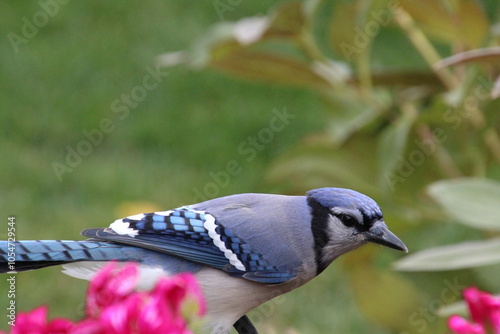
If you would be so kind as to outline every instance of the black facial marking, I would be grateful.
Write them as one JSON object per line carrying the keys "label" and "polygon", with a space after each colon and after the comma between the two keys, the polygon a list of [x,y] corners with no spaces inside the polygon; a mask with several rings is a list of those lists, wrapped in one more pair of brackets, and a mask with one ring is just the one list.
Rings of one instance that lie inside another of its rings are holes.
{"label": "black facial marking", "polygon": [[361,233],[361,232],[365,232],[369,230],[371,230],[370,229],[376,221],[383,219],[382,215],[380,214],[375,215],[377,216],[369,216],[364,212],[362,212],[363,220],[363,224],[356,226],[357,230]]}
{"label": "black facial marking", "polygon": [[382,215],[377,215],[374,217],[368,216],[365,212],[361,211],[362,219],[360,222],[356,217],[351,215],[347,213],[339,213],[331,210],[330,214],[338,218],[343,224],[345,226],[349,228],[353,227],[356,231],[356,233],[360,233],[368,231],[373,225],[378,220],[382,219]]}
{"label": "black facial marking", "polygon": [[321,262],[323,255],[323,248],[328,242],[328,237],[327,232],[328,222],[330,214],[330,210],[322,206],[318,201],[311,197],[307,197],[307,202],[311,209],[312,218],[311,225],[312,232],[314,240],[315,259],[317,266],[317,274],[319,274],[328,266]]}

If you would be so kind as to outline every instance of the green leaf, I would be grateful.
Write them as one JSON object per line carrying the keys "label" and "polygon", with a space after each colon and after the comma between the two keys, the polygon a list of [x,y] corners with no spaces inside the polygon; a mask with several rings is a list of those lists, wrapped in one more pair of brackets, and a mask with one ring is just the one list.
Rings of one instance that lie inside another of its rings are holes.
{"label": "green leaf", "polygon": [[327,127],[328,133],[336,144],[341,144],[347,140],[352,134],[358,131],[378,117],[384,109],[387,109],[390,103],[390,96],[389,98],[384,90],[377,90],[370,100],[364,99],[359,95],[354,92],[349,92],[349,94],[344,91],[330,93],[327,97],[326,101],[328,104],[330,120]]}
{"label": "green leaf", "polygon": [[303,30],[308,18],[307,18],[301,2],[285,2],[278,5],[273,11],[270,16],[271,18],[271,23],[267,32],[268,36],[279,37],[297,37]]}
{"label": "green leaf", "polygon": [[[427,86],[437,88],[442,88],[442,84],[437,78],[435,74],[431,72],[415,71],[410,71],[392,72],[386,70],[380,71],[372,72],[372,77],[371,79],[374,85],[379,86],[398,86],[396,85],[405,86]],[[357,78],[353,76],[352,81],[353,83],[358,84]]]}
{"label": "green leaf", "polygon": [[436,182],[429,186],[428,192],[447,212],[452,217],[462,224],[477,228],[489,230],[500,230],[500,183],[492,180],[488,180],[468,178],[459,179]]}
{"label": "green leaf", "polygon": [[483,241],[466,242],[453,245],[428,249],[405,257],[394,264],[395,269],[403,271],[432,271],[453,270],[471,268],[500,263],[500,239],[493,239],[489,240]]}
{"label": "green leaf", "polygon": [[446,317],[446,318],[456,314],[464,316],[464,317],[468,315],[468,307],[465,301],[460,301],[451,304],[445,305],[439,308],[436,313],[439,317]]}
{"label": "green leaf", "polygon": [[450,43],[462,43],[468,48],[474,48],[482,45],[488,33],[488,20],[479,2],[470,0],[449,2],[445,1],[426,0],[422,0],[417,2],[407,1],[401,2],[401,7],[408,12],[422,29],[431,36],[442,41]]}
{"label": "green leaf", "polygon": [[273,8],[271,10],[267,16],[270,23],[265,36],[267,38],[299,38],[302,34],[304,30],[309,28],[321,3],[321,0],[307,0],[305,1],[293,1],[280,3]]}
{"label": "green leaf", "polygon": [[405,113],[389,126],[381,135],[378,148],[379,158],[379,168],[381,179],[385,180],[384,176],[394,171],[396,168],[404,152],[410,131],[416,119],[416,115],[409,113]]}
{"label": "green leaf", "polygon": [[210,66],[219,70],[245,79],[256,80],[260,80],[272,83],[284,84],[325,89],[331,88],[330,83],[320,75],[315,72],[309,65],[281,55],[277,55],[265,52],[255,51],[247,49],[231,53],[222,58],[212,61]]}
{"label": "green leaf", "polygon": [[283,84],[320,89],[331,89],[331,78],[324,74],[325,70],[331,70],[331,66],[319,67],[304,60],[304,54],[297,42],[308,28],[320,2],[316,0],[311,0],[304,2],[297,1],[281,3],[271,10],[267,16],[258,16],[244,18],[236,22],[222,22],[211,27],[205,35],[194,44],[188,52],[177,52],[164,54],[159,57],[158,62],[164,66],[172,66],[180,64],[187,64],[196,69],[214,68],[225,73],[249,80],[259,80],[271,83]]}
{"label": "green leaf", "polygon": [[358,56],[360,52],[360,46],[355,44],[355,27],[358,27],[358,18],[359,14],[357,9],[359,6],[357,2],[348,2],[342,1],[336,3],[332,18],[330,21],[329,37],[331,45],[337,53],[349,61]]}

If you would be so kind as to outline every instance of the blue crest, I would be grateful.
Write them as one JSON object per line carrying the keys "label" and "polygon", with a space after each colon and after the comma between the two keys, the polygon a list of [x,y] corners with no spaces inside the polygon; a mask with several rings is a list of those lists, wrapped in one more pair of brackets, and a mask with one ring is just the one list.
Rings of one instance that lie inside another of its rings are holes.
{"label": "blue crest", "polygon": [[306,193],[307,195],[313,198],[323,206],[329,208],[334,208],[336,207],[341,208],[358,209],[365,215],[370,218],[377,218],[382,217],[381,209],[375,201],[369,197],[365,195],[350,189],[338,188],[332,188],[321,188],[312,190]]}

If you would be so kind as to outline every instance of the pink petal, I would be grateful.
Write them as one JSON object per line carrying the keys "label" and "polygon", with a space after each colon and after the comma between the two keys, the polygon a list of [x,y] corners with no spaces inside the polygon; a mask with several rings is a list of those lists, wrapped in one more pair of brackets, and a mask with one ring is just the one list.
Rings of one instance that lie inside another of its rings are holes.
{"label": "pink petal", "polygon": [[500,298],[499,298],[489,294],[483,297],[483,302],[488,310],[488,312],[492,313],[490,312],[500,311]]}
{"label": "pink petal", "polygon": [[106,334],[104,327],[99,319],[90,318],[79,322],[79,323],[75,324],[70,333],[73,334]]}
{"label": "pink petal", "polygon": [[490,321],[494,334],[500,334],[500,310],[496,310],[493,312],[491,312],[490,317]]}
{"label": "pink petal", "polygon": [[176,282],[176,276],[169,278],[163,278],[159,280],[151,293],[151,296],[165,303],[165,307],[169,309],[171,313],[176,314],[180,313],[180,306],[186,294],[186,290]]}
{"label": "pink petal", "polygon": [[171,311],[164,302],[158,298],[151,297],[146,303],[140,313],[138,319],[138,329],[140,333],[150,334],[163,333],[172,333],[175,326],[172,315]]}
{"label": "pink petal", "polygon": [[472,324],[463,318],[457,315],[452,315],[448,320],[448,326],[450,330],[457,334],[485,334],[485,332],[483,326],[479,324]]}
{"label": "pink petal", "polygon": [[18,315],[16,319],[15,325],[11,329],[11,334],[23,334],[27,333],[34,334],[41,334],[45,333],[47,322],[46,318],[47,316],[47,306],[42,306],[29,312],[23,312]]}
{"label": "pink petal", "polygon": [[160,279],[152,292],[152,295],[159,296],[168,302],[175,315],[175,312],[180,312],[182,303],[183,303],[187,296],[194,298],[198,305],[198,315],[200,316],[205,314],[206,308],[204,297],[194,275],[187,273],[182,273],[172,277]]}
{"label": "pink petal", "polygon": [[119,268],[116,264],[112,263],[99,272],[92,281],[88,291],[87,300],[87,315],[91,318],[76,324],[70,334],[128,334],[132,333],[151,334],[192,334],[187,328],[186,320],[182,317],[182,307],[188,297],[194,299],[199,305],[198,313],[202,315],[205,311],[205,302],[201,291],[193,274],[182,274],[167,278],[160,279],[151,292],[135,292],[138,276],[136,264],[130,264]]}
{"label": "pink petal", "polygon": [[93,277],[91,281],[87,292],[86,305],[86,313],[89,317],[100,313],[101,308],[108,304],[109,298],[106,291],[104,293],[106,284],[116,267],[116,262],[111,262],[105,266]]}
{"label": "pink petal", "polygon": [[47,327],[48,333],[53,334],[63,334],[70,333],[72,328],[74,325],[70,320],[62,318],[57,318],[50,321],[50,322]]}
{"label": "pink petal", "polygon": [[464,297],[468,305],[469,310],[473,321],[477,323],[484,323],[488,316],[488,308],[485,301],[489,295],[486,293],[479,290],[475,287],[467,287],[463,292]]}
{"label": "pink petal", "polygon": [[91,281],[87,295],[86,314],[89,316],[95,316],[99,314],[101,310],[122,300],[134,290],[137,284],[138,274],[137,265],[133,263],[128,264],[120,268],[117,267],[116,263],[112,262],[101,270]]}
{"label": "pink petal", "polygon": [[104,310],[99,318],[105,330],[105,332],[110,334],[112,333],[127,334],[129,328],[128,313],[126,309],[118,305],[114,305],[109,307]]}
{"label": "pink petal", "polygon": [[194,275],[189,273],[183,273],[177,276],[187,285],[188,291],[189,294],[194,297],[198,304],[199,308],[198,315],[201,316],[205,314],[206,312],[206,305],[204,296],[200,287]]}
{"label": "pink petal", "polygon": [[108,288],[113,290],[118,296],[123,296],[128,294],[133,291],[136,287],[138,279],[138,269],[136,263],[129,263],[124,266],[117,271],[114,277],[111,277],[108,283]]}
{"label": "pink petal", "polygon": [[491,310],[495,308],[495,304],[497,301],[492,295],[486,292],[481,291],[475,287],[470,287],[465,289],[463,293],[471,314],[472,319],[475,322],[483,324],[489,320],[489,315]]}

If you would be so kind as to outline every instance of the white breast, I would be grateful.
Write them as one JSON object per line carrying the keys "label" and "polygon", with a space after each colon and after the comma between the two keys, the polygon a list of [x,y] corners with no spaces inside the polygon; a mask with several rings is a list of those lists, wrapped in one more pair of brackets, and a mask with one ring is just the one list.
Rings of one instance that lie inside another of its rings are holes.
{"label": "white breast", "polygon": [[253,282],[242,278],[232,277],[222,271],[211,268],[207,268],[200,270],[196,275],[204,293],[207,304],[206,327],[212,330],[212,334],[228,334],[236,321],[241,317],[253,309],[273,298],[290,291],[306,283],[310,278],[304,280],[294,279],[286,283],[271,285]]}

